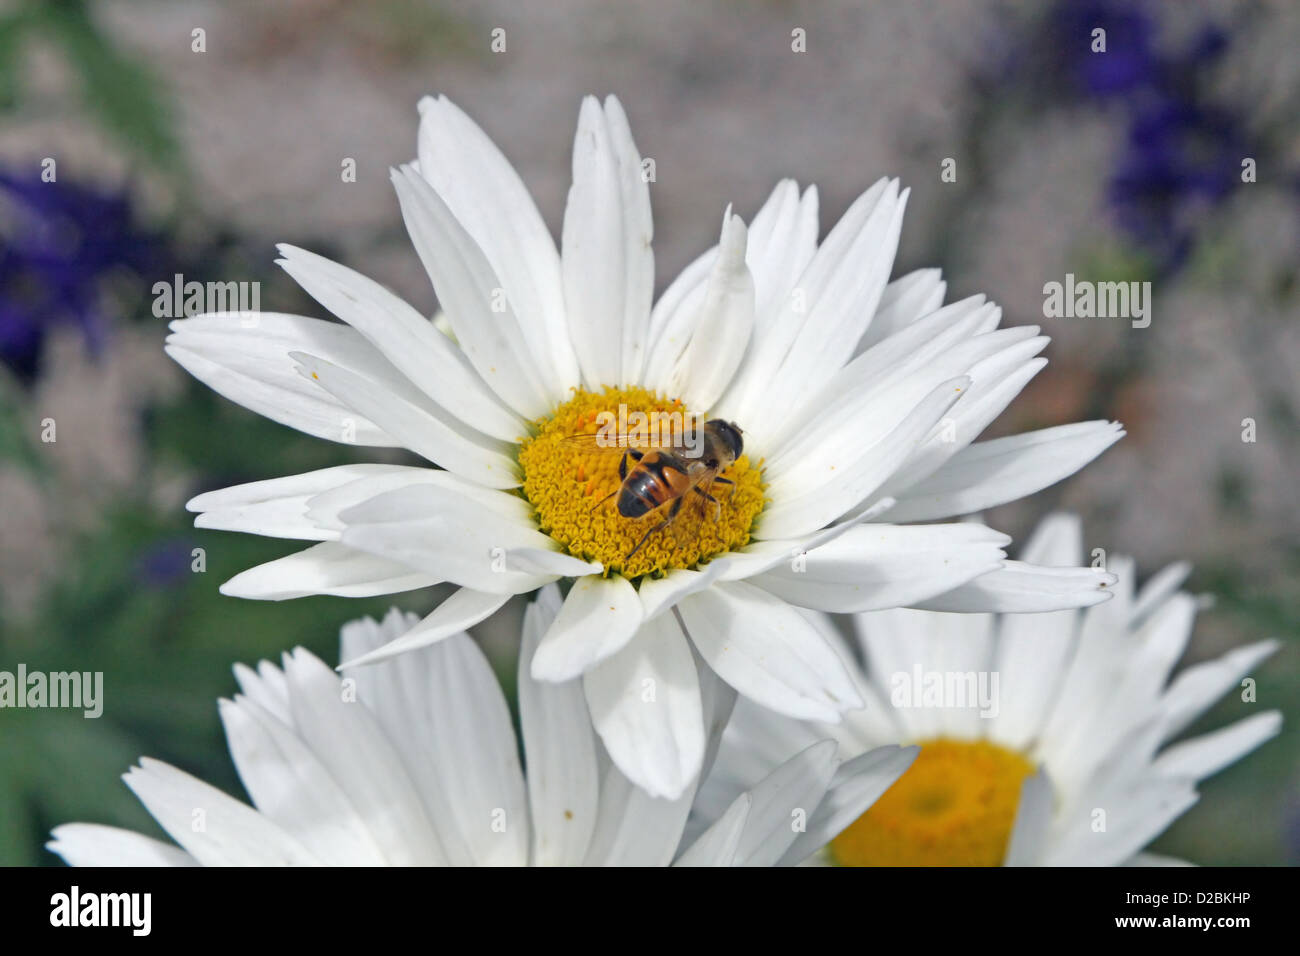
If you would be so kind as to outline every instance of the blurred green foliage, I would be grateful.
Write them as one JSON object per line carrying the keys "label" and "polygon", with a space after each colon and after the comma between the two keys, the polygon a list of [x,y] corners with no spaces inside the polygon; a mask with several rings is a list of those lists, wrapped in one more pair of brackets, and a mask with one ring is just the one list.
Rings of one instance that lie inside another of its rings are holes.
{"label": "blurred green foliage", "polygon": [[[0,759],[0,865],[58,862],[40,849],[51,826],[74,820],[115,823],[156,833],[156,827],[118,777],[143,754],[167,760],[230,792],[241,793],[220,732],[215,701],[234,692],[231,664],[277,658],[281,652],[303,645],[328,662],[337,662],[339,625],[366,614],[381,616],[394,601],[391,597],[361,600],[321,597],[278,603],[248,601],[220,596],[218,585],[241,570],[299,549],[297,543],[192,528],[188,512],[160,515],[148,502],[127,497],[116,503],[93,533],[68,543],[57,582],[28,619],[5,625],[3,666],[11,670],[21,660],[29,671],[103,671],[105,711],[98,719],[85,719],[79,711],[4,711]],[[145,425],[152,461],[237,482],[360,460],[354,451],[298,435],[230,404],[195,382],[175,401],[154,409]],[[433,603],[432,595],[407,595],[400,600],[407,609]],[[165,552],[161,574],[146,567],[149,557],[161,547]],[[206,570],[193,573],[192,550],[204,551]]]}
{"label": "blurred green foliage", "polygon": [[16,107],[22,96],[22,58],[18,55],[25,42],[37,38],[52,42],[78,77],[85,109],[140,159],[173,173],[180,168],[180,151],[169,120],[169,111],[159,83],[146,66],[124,54],[96,24],[85,0],[21,0],[13,11],[0,19],[0,109]]}

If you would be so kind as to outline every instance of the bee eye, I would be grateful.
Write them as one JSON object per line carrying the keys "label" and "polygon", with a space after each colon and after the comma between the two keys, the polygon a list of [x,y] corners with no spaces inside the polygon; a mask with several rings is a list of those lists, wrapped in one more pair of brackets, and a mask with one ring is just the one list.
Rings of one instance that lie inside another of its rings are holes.
{"label": "bee eye", "polygon": [[714,468],[718,466],[718,460],[715,458],[711,458],[706,462],[706,466],[710,468]]}

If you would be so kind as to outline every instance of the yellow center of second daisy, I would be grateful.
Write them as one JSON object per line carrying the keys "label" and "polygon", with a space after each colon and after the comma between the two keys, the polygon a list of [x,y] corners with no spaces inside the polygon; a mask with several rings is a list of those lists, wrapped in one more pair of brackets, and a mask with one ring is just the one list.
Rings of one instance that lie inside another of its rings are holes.
{"label": "yellow center of second daisy", "polygon": [[831,853],[836,863],[847,866],[999,866],[1005,857],[1015,819],[1023,780],[1034,772],[1034,766],[1019,753],[985,741],[961,741],[941,738],[921,743],[922,750],[912,765],[874,805],[830,843]]}
{"label": "yellow center of second daisy", "polygon": [[[764,503],[761,471],[743,455],[719,475],[733,483],[716,482],[707,490],[716,500],[716,505],[689,489],[675,518],[667,526],[645,537],[647,532],[669,517],[673,502],[666,496],[660,505],[641,517],[631,518],[619,514],[620,463],[626,449],[609,440],[622,438],[622,445],[643,452],[647,463],[652,455],[669,453],[672,440],[705,423],[676,400],[667,400],[643,388],[631,387],[594,393],[580,389],[548,417],[536,422],[537,434],[521,442],[519,459],[523,475],[523,494],[535,509],[539,529],[561,544],[571,556],[602,563],[607,570],[631,579],[679,568],[693,568],[722,553],[744,546],[749,540],[749,529]],[[630,455],[625,462],[630,477],[639,463]]]}

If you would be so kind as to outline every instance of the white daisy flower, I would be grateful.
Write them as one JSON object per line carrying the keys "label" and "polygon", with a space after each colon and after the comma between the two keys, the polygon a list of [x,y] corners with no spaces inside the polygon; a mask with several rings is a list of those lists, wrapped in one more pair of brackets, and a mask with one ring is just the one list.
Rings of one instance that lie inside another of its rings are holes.
{"label": "white daisy flower", "polygon": [[[488,617],[511,597],[561,579],[574,582],[534,661],[534,677],[561,682],[581,675],[603,743],[624,773],[655,795],[678,797],[697,773],[706,747],[691,644],[711,669],[744,695],[793,716],[828,721],[862,704],[832,648],[793,605],[832,612],[922,606],[965,611],[1037,610],[1085,605],[1104,599],[1109,576],[1099,571],[1044,569],[1005,562],[1005,535],[972,523],[922,524],[1017,499],[1070,475],[1122,436],[1118,424],[1098,421],[971,443],[1042,366],[1045,338],[1033,327],[999,329],[1000,310],[979,295],[943,307],[945,284],[934,269],[889,280],[907,194],[894,179],[872,185],[818,243],[817,190],[782,181],[748,226],[727,210],[719,244],[688,266],[655,303],[649,184],[620,103],[588,98],[582,103],[559,251],[515,170],[480,129],[446,98],[422,100],[418,160],[392,175],[408,231],[431,279],[451,334],[374,282],[342,266],[287,245],[279,262],[313,297],[347,324],[276,313],[213,313],[173,323],[167,354],[227,398],[291,427],[334,441],[408,449],[439,468],[378,464],[342,466],[203,494],[190,502],[198,526],[319,542],[306,550],[244,572],[222,586],[227,595],[274,600],[317,594],[372,596],[450,582],[460,588],[405,636],[354,663],[372,662],[438,641]],[[689,508],[669,527],[654,531],[666,507],[634,520],[603,500],[620,489],[619,459],[570,440],[621,408],[625,413],[725,420],[744,433],[739,457],[718,476],[731,484],[709,509]],[[644,667],[681,690],[679,709],[643,708],[627,678]]]}
{"label": "white daisy flower", "polygon": [[[284,656],[282,669],[264,661],[256,671],[238,664],[234,671],[243,693],[219,704],[230,750],[253,808],[165,763],[146,758],[123,779],[179,847],[119,828],[79,823],[57,826],[47,847],[73,865],[731,865],[764,866],[799,863],[855,819],[905,771],[917,748],[884,747],[841,765],[832,740],[817,741],[734,800],[718,821],[690,842],[682,841],[695,786],[674,800],[651,797],[608,763],[597,741],[579,682],[543,683],[532,678],[528,664],[561,605],[553,585],[526,612],[518,682],[525,774],[509,708],[485,656],[464,632],[398,661],[338,674],[304,649]],[[406,633],[419,619],[393,609],[380,624],[366,617],[342,628],[343,654],[363,654]],[[704,689],[715,745],[735,699],[735,693],[714,678]]]}
{"label": "white daisy flower", "polygon": [[[697,800],[698,823],[714,819],[730,794],[813,740],[832,736],[848,754],[899,741],[922,746],[921,754],[906,776],[829,846],[827,859],[849,865],[1177,865],[1183,862],[1141,851],[1197,800],[1196,784],[1276,736],[1282,723],[1279,711],[1260,712],[1221,729],[1175,743],[1169,743],[1280,645],[1275,640],[1251,644],[1170,675],[1192,632],[1198,599],[1178,590],[1190,568],[1182,563],[1157,573],[1135,596],[1132,559],[1111,560],[1119,579],[1114,600],[1087,610],[1025,615],[961,615],[897,609],[854,616],[859,665],[847,645],[841,645],[867,707],[834,726],[794,721],[742,700],[738,704],[715,764]],[[1026,547],[1027,559],[1048,566],[1073,566],[1083,555],[1080,523],[1074,515],[1055,514],[1044,521]]]}

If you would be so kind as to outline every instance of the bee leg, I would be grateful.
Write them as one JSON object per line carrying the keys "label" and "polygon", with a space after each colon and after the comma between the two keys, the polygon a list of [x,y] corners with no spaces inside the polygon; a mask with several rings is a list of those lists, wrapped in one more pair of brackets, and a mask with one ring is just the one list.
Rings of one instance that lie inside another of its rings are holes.
{"label": "bee leg", "polygon": [[703,499],[709,502],[713,503],[713,520],[719,520],[721,512],[721,506],[717,499],[710,493],[705,491],[697,486],[691,489]]}
{"label": "bee leg", "polygon": [[615,488],[615,490],[597,502],[591,507],[590,511],[593,512],[606,502],[617,495],[621,489],[621,488]]}
{"label": "bee leg", "polygon": [[633,550],[626,556],[625,561],[630,560],[641,548],[652,535],[669,525],[679,512],[684,498],[679,497],[675,499],[667,517],[648,530]]}
{"label": "bee leg", "polygon": [[732,480],[719,476],[714,479],[714,484],[722,484],[730,486],[731,490],[730,489],[729,501],[733,499],[736,492],[736,485]]}

